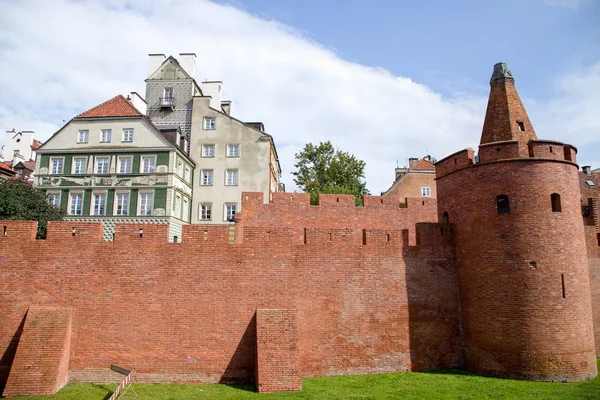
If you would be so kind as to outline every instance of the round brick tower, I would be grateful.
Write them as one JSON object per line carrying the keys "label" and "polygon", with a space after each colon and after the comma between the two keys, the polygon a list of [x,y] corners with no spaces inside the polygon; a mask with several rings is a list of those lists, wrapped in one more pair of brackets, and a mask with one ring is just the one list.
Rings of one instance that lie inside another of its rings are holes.
{"label": "round brick tower", "polygon": [[453,154],[436,163],[439,218],[454,224],[459,276],[461,312],[461,336],[464,366],[468,371],[496,376],[549,381],[573,381],[589,379],[597,375],[587,257],[581,211],[575,147],[560,142],[538,139],[515,88],[513,76],[504,63],[494,65],[489,98],[478,155],[470,148]]}

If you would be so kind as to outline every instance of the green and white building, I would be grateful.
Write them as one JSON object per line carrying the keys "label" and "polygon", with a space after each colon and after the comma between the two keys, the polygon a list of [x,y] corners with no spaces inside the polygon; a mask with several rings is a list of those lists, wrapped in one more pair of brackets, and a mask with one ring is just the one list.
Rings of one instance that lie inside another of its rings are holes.
{"label": "green and white building", "polygon": [[68,215],[66,220],[104,223],[104,239],[111,241],[116,223],[169,224],[169,241],[181,240],[182,226],[191,222],[192,210],[192,190],[195,166],[186,153],[187,141],[179,127],[163,125],[159,130],[145,114],[144,101],[133,93],[134,99],[117,96],[73,118],[37,150],[37,157],[35,185],[46,192],[49,200],[53,205],[66,209]]}

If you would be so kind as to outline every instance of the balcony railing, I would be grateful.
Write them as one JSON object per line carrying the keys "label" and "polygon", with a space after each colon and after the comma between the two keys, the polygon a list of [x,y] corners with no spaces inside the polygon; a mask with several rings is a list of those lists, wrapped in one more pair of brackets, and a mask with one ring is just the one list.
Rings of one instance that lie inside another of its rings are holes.
{"label": "balcony railing", "polygon": [[174,107],[174,101],[175,103],[174,97],[170,96],[172,97],[163,97],[159,98],[159,103],[161,108],[169,108],[173,109]]}

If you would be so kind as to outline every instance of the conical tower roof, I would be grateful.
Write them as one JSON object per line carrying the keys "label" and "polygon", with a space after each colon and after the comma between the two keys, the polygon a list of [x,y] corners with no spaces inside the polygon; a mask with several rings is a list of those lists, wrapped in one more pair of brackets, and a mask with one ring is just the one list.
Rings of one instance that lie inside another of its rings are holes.
{"label": "conical tower roof", "polygon": [[490,93],[481,138],[480,145],[503,141],[516,141],[520,142],[519,148],[525,149],[528,141],[537,139],[537,136],[515,87],[514,78],[511,72],[505,63],[501,62],[494,65],[494,69],[490,81]]}

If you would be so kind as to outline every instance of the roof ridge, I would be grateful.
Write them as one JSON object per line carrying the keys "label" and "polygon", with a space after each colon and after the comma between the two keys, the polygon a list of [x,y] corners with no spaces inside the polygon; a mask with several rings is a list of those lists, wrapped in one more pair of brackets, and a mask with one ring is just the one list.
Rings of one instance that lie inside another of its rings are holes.
{"label": "roof ridge", "polygon": [[78,115],[74,118],[90,118],[113,117],[140,116],[144,115],[132,105],[131,102],[124,98],[122,94],[116,96],[98,105],[97,105]]}

